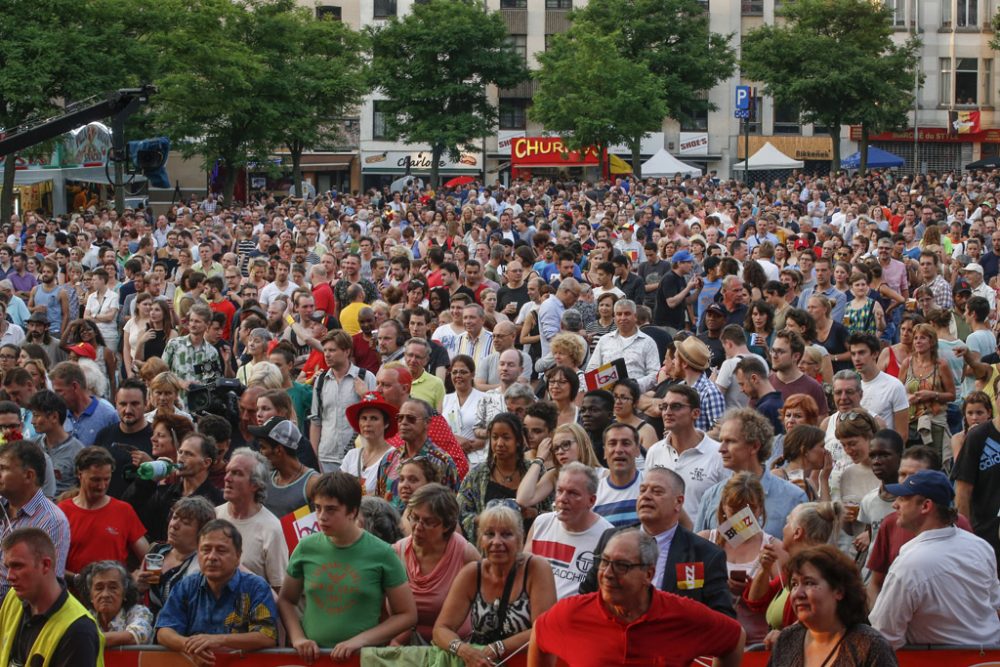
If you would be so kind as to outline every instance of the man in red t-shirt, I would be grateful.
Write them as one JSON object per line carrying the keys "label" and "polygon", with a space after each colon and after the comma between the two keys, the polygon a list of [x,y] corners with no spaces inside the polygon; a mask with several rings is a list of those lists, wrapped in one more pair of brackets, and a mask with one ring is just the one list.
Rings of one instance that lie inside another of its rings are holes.
{"label": "man in red t-shirt", "polygon": [[222,276],[212,276],[205,281],[206,289],[206,295],[210,309],[214,312],[221,312],[226,316],[226,320],[222,333],[222,338],[231,343],[232,341],[232,325],[233,319],[236,313],[236,307],[231,301],[223,296],[223,292],[224,282]]}
{"label": "man in red t-shirt", "polygon": [[315,309],[324,311],[329,314],[336,312],[335,301],[333,291],[329,281],[329,277],[326,268],[321,264],[317,264],[310,269],[310,283],[312,286],[312,292],[315,302]]}
{"label": "man in red t-shirt", "polygon": [[115,462],[108,450],[100,446],[83,448],[76,457],[75,466],[80,485],[78,494],[59,503],[59,507],[68,519],[71,537],[66,566],[67,577],[77,573],[87,564],[102,560],[113,560],[125,564],[131,551],[140,561],[150,548],[145,536],[146,530],[131,505],[106,495]]}
{"label": "man in red t-shirt", "polygon": [[637,529],[627,529],[612,537],[597,560],[600,591],[593,593],[569,597],[560,601],[537,619],[534,625],[528,655],[528,667],[555,666],[557,658],[575,667],[608,667],[613,665],[654,664],[670,667],[687,667],[699,656],[716,656],[721,667],[737,667],[741,663],[746,635],[738,622],[697,602],[655,589],[652,585],[659,551],[656,540]]}

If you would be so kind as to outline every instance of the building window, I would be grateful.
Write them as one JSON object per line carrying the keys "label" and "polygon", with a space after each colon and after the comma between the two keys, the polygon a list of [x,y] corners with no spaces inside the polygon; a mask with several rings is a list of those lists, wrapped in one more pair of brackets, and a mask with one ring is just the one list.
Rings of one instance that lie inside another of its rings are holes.
{"label": "building window", "polygon": [[954,26],[962,28],[967,27],[978,27],[979,5],[979,0],[943,0],[942,5],[942,27],[949,28],[953,26],[953,10],[954,12]]}
{"label": "building window", "polygon": [[[749,120],[749,134],[759,135],[762,134],[763,97],[758,96],[753,98],[752,103],[752,110],[751,117]],[[740,130],[741,134],[744,130],[742,123],[741,122]]]}
{"label": "building window", "polygon": [[697,108],[685,109],[679,114],[680,118],[680,130],[687,132],[703,132],[708,130],[708,108],[702,108]]}
{"label": "building window", "polygon": [[741,0],[741,14],[745,16],[758,16],[763,15],[763,7],[764,3],[763,0]]}
{"label": "building window", "polygon": [[956,13],[956,27],[974,27],[978,26],[978,4],[979,0],[957,0]]}
{"label": "building window", "polygon": [[956,58],[955,77],[955,96],[954,103],[957,105],[976,105],[978,97],[978,62],[976,58]]}
{"label": "building window", "polygon": [[527,120],[526,115],[529,100],[521,98],[502,98],[499,102],[499,129],[504,130],[521,130],[526,129]]}
{"label": "building window", "polygon": [[572,9],[572,0],[545,0],[545,8],[548,10],[567,10]]}
{"label": "building window", "polygon": [[939,95],[939,105],[948,106],[952,104],[952,84],[951,58],[942,58],[939,60],[940,66]]}
{"label": "building window", "polygon": [[508,46],[514,51],[523,59],[526,64],[527,60],[527,35],[523,34],[512,34],[507,37]]}
{"label": "building window", "polygon": [[909,0],[885,0],[885,5],[891,12],[891,22],[893,27],[905,27],[905,15],[906,5]]}
{"label": "building window", "polygon": [[342,21],[342,8],[338,6],[316,6],[316,19],[328,19],[339,22]]}
{"label": "building window", "polygon": [[501,0],[500,5],[500,9],[527,9],[527,0]]}
{"label": "building window", "polygon": [[983,59],[983,74],[981,102],[980,106],[992,106],[993,102],[992,92],[993,88],[992,63],[993,59]]}
{"label": "building window", "polygon": [[395,137],[393,137],[387,123],[388,115],[385,109],[386,101],[382,100],[373,100],[373,111],[372,120],[373,124],[372,135],[372,140],[391,140]]}
{"label": "building window", "polygon": [[374,4],[373,19],[383,19],[397,15],[397,4],[396,0],[374,0]]}
{"label": "building window", "polygon": [[790,105],[783,105],[775,103],[774,108],[774,134],[801,134],[801,129],[799,111]]}

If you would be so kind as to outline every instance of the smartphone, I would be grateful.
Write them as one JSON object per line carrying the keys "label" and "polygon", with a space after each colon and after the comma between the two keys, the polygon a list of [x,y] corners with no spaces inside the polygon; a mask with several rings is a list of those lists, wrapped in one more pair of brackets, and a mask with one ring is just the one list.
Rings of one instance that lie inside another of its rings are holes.
{"label": "smartphone", "polygon": [[730,573],[730,577],[733,581],[740,582],[746,582],[748,578],[747,575],[747,571],[743,570],[734,570]]}

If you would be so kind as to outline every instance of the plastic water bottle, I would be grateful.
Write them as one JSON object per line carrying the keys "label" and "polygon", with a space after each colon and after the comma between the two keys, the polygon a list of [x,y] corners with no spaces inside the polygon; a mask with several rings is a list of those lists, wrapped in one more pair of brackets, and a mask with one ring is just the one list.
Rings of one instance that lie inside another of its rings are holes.
{"label": "plastic water bottle", "polygon": [[139,465],[137,471],[138,478],[149,481],[158,481],[168,476],[177,470],[181,468],[181,465],[166,458],[161,458],[154,461],[145,462]]}

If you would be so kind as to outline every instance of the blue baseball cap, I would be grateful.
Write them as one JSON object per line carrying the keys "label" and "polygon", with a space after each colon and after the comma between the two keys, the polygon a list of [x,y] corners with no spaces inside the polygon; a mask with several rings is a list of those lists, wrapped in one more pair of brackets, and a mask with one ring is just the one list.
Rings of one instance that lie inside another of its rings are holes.
{"label": "blue baseball cap", "polygon": [[694,262],[694,257],[689,251],[685,250],[681,250],[676,252],[671,258],[671,263],[676,264],[682,262]]}
{"label": "blue baseball cap", "polygon": [[917,495],[924,496],[939,505],[950,506],[954,496],[954,490],[948,478],[944,473],[934,470],[922,470],[907,477],[904,482],[897,484],[889,484],[885,486],[886,491],[896,496],[902,497]]}

